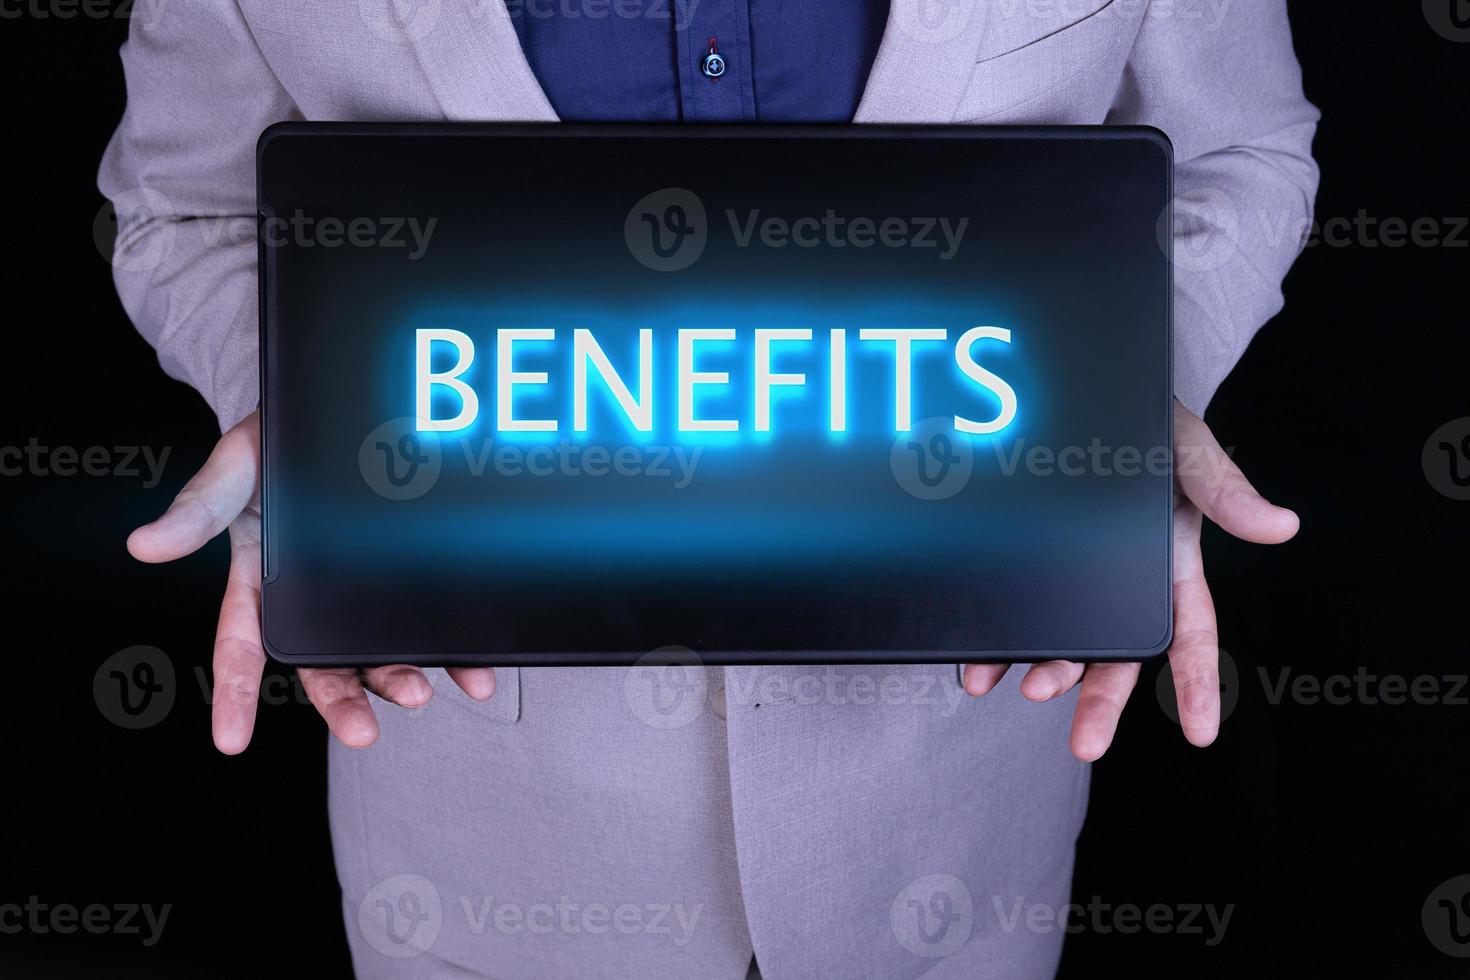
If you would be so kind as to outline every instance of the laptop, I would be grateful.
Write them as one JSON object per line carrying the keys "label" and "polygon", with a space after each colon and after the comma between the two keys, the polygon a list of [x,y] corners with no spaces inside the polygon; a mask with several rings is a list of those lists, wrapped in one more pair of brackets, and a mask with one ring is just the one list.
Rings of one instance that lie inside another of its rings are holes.
{"label": "laptop", "polygon": [[1149,128],[768,127],[282,123],[263,132],[258,147],[264,510],[263,638],[271,656],[294,665],[627,665],[674,650],[713,664],[1139,660],[1162,652],[1171,640],[1171,145]]}

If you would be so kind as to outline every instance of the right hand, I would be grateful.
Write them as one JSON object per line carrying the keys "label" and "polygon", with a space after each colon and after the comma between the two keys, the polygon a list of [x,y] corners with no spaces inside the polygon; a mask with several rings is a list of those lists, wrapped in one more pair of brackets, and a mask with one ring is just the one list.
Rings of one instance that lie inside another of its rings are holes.
{"label": "right hand", "polygon": [[[191,554],[226,528],[231,541],[231,561],[213,651],[212,733],[217,749],[235,755],[249,746],[266,658],[261,642],[260,600],[261,594],[260,428],[258,410],[224,434],[201,470],[182,489],[163,516],[131,533],[127,550],[140,561],[152,563],[171,561]],[[402,664],[365,669],[300,669],[299,674],[305,691],[335,737],[347,747],[369,747],[380,732],[366,690],[403,707],[419,707],[430,700],[434,690],[420,669]],[[493,668],[451,668],[448,672],[462,690],[475,700],[487,700],[496,690]]]}

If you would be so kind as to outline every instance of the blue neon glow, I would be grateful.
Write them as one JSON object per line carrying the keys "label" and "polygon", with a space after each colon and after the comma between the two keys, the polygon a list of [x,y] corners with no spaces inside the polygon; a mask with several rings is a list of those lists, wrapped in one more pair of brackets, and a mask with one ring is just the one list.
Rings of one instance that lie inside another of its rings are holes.
{"label": "blue neon glow", "polygon": [[[561,435],[575,439],[668,440],[721,446],[819,432],[841,441],[850,432],[894,435],[895,344],[859,338],[864,327],[945,329],[946,341],[915,341],[911,346],[911,420],[958,414],[980,422],[995,418],[1002,408],[996,394],[964,375],[955,362],[955,344],[972,326],[992,324],[1012,329],[1011,344],[982,340],[973,346],[975,360],[1015,388],[1019,412],[1029,409],[1036,390],[1025,364],[1027,335],[1024,324],[1008,321],[1000,310],[978,317],[974,305],[927,301],[813,302],[809,299],[759,303],[711,296],[707,302],[625,306],[568,304],[553,318],[546,316],[544,300],[464,302],[420,306],[400,316],[391,336],[400,341],[388,361],[408,364],[414,371],[413,336],[416,329],[453,328],[475,339],[476,360],[460,378],[479,393],[480,415],[459,434],[472,436],[487,428],[501,439],[542,443]],[[580,327],[592,332],[624,384],[636,395],[639,390],[639,328],[653,331],[653,432],[640,432],[633,426],[596,370],[588,368],[588,432],[574,432],[573,331]],[[555,341],[517,340],[514,349],[514,370],[547,374],[546,385],[517,384],[512,402],[515,419],[556,419],[556,432],[506,432],[497,427],[496,329],[529,327],[556,330]],[[734,329],[734,341],[700,339],[694,346],[693,372],[726,372],[729,384],[699,383],[692,388],[695,419],[736,419],[737,432],[687,431],[678,426],[678,331],[695,326]],[[755,329],[783,327],[811,329],[812,341],[777,339],[770,343],[772,375],[804,374],[805,384],[770,386],[771,431],[756,430]],[[832,430],[829,406],[832,381],[830,347],[833,328],[846,331],[847,432]],[[460,411],[459,397],[445,384],[431,388],[433,418],[450,418]],[[427,370],[439,373],[452,367],[457,353],[451,344],[437,344]],[[413,376],[396,396],[399,404],[412,405]]]}

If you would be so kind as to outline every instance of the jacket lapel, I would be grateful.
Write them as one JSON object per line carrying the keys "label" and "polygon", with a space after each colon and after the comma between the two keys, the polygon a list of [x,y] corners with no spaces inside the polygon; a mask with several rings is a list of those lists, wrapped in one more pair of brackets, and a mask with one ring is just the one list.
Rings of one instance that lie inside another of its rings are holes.
{"label": "jacket lapel", "polygon": [[985,22],[986,0],[892,0],[888,21],[854,123],[914,123],[943,124],[952,121],[977,60]]}
{"label": "jacket lapel", "polygon": [[[504,3],[499,0],[465,3],[458,0],[433,0],[406,31],[435,98],[450,121],[557,122],[557,116],[536,79],[526,59]],[[391,8],[401,5],[390,0]]]}

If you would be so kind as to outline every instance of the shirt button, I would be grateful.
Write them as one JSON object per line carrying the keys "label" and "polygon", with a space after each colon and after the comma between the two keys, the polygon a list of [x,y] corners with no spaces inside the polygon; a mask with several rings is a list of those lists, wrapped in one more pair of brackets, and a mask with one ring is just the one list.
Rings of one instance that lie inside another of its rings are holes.
{"label": "shirt button", "polygon": [[717,53],[710,53],[705,56],[702,65],[703,74],[712,79],[719,78],[725,73],[726,63],[723,57]]}
{"label": "shirt button", "polygon": [[721,720],[725,720],[727,716],[727,700],[725,688],[721,687],[714,694],[711,700],[711,709],[716,716]]}

